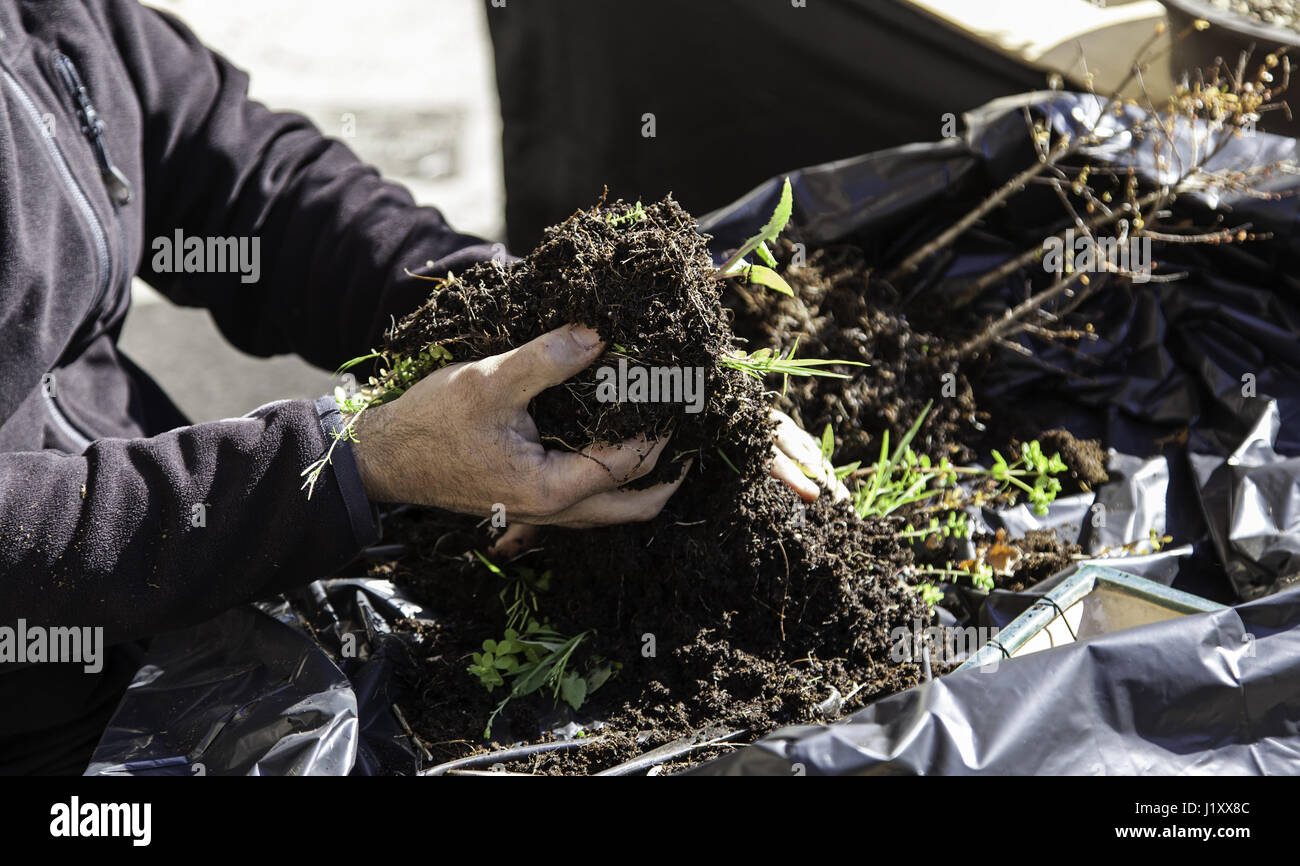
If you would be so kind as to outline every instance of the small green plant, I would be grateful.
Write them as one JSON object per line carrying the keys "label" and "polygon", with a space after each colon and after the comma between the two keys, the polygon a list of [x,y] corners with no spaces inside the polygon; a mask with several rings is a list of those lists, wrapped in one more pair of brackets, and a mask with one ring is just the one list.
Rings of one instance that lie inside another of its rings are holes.
{"label": "small green plant", "polygon": [[[783,294],[793,297],[794,291],[774,269],[778,265],[768,245],[773,242],[788,223],[792,214],[792,189],[787,177],[774,213],[758,234],[747,240],[717,269],[716,276],[721,279],[739,278],[750,284],[758,284]],[[753,265],[746,262],[745,257],[753,252],[763,261],[765,265]]]}
{"label": "small green plant", "polygon": [[719,364],[742,372],[761,381],[769,374],[779,374],[783,376],[783,394],[790,375],[847,379],[852,378],[846,374],[823,369],[829,366],[841,365],[866,367],[863,362],[816,359],[796,359],[794,355],[797,348],[797,341],[785,355],[764,348],[751,353],[738,352],[718,358]]}
{"label": "small green plant", "polygon": [[648,217],[641,202],[639,199],[633,208],[624,214],[610,214],[605,217],[607,223],[612,226],[617,227],[624,225],[634,224],[644,220]]}
{"label": "small green plant", "polygon": [[[1024,443],[1016,460],[1010,463],[996,450],[992,452],[994,464],[989,468],[953,466],[946,457],[933,462],[927,455],[914,453],[910,445],[932,407],[932,401],[927,403],[893,452],[889,450],[889,430],[883,433],[880,455],[876,463],[864,470],[855,466],[837,468],[837,474],[868,474],[868,478],[859,481],[852,495],[852,503],[859,516],[887,517],[902,508],[937,496],[954,485],[959,476],[991,478],[1002,485],[998,493],[1013,501],[1017,492],[1025,493],[1036,513],[1044,515],[1062,488],[1058,475],[1068,469],[1057,453],[1048,458],[1037,439]],[[938,527],[947,536],[964,524],[960,518],[950,517],[949,522]],[[909,525],[905,531],[916,538],[930,534]]]}
{"label": "small green plant", "polygon": [[906,432],[893,451],[889,450],[890,439],[888,429],[882,436],[880,456],[869,472],[869,478],[859,482],[852,495],[852,504],[859,517],[887,517],[899,509],[937,496],[956,481],[956,471],[945,457],[934,463],[927,454],[918,455],[910,448],[910,444],[919,430],[932,406],[931,400]]}
{"label": "small green plant", "polygon": [[920,594],[923,602],[929,607],[933,607],[943,600],[944,594],[941,588],[929,582],[923,582],[914,587]]}
{"label": "small green plant", "polygon": [[[832,460],[835,448],[835,437],[831,426],[828,422],[823,431],[819,446],[820,454],[823,461],[829,464]],[[833,472],[837,481],[842,481],[860,467],[860,461],[855,461],[844,466],[834,467]],[[798,464],[805,475],[816,480],[821,480],[821,474],[808,467]]]}
{"label": "small green plant", "polygon": [[555,701],[562,700],[577,711],[621,666],[596,657],[591,660],[582,674],[571,667],[573,655],[592,632],[585,631],[570,637],[564,636],[538,617],[537,594],[550,588],[551,570],[539,574],[532,568],[516,567],[508,574],[477,550],[474,555],[493,573],[508,583],[499,595],[506,613],[506,626],[501,640],[487,639],[481,645],[482,652],[473,653],[467,671],[490,693],[499,688],[508,688],[508,692],[491,713],[485,725],[484,738],[490,738],[493,722],[511,700],[547,690]]}
{"label": "small green plant", "polygon": [[945,519],[941,520],[939,516],[931,516],[927,524],[920,528],[915,527],[912,523],[907,523],[899,537],[910,540],[947,539],[951,538],[964,539],[970,536],[969,520],[967,514],[961,511],[948,511]]}
{"label": "small green plant", "polygon": [[[1057,453],[1048,458],[1037,440],[1024,443],[1016,460],[1009,462],[998,452],[993,452],[993,464],[991,468],[953,466],[946,458],[935,460],[910,448],[933,405],[930,401],[891,451],[889,430],[882,433],[879,457],[874,464],[862,468],[858,462],[835,468],[836,477],[860,476],[849,500],[859,518],[887,518],[901,512],[910,518],[897,536],[905,541],[931,543],[952,538],[962,539],[971,537],[969,518],[961,508],[984,497],[984,492],[968,491],[956,483],[959,477],[988,478],[1002,485],[996,494],[1014,501],[1018,493],[1026,494],[1038,514],[1044,513],[1062,487],[1056,476],[1067,468]],[[916,570],[921,575],[952,580],[966,579],[973,587],[987,591],[994,589],[994,567],[980,557],[957,565],[950,562],[942,569],[927,565]],[[828,424],[821,435],[820,452],[827,460],[833,455],[835,443],[833,431]],[[932,605],[943,596],[930,582],[916,585],[926,603]]]}
{"label": "small green plant", "polygon": [[[778,264],[769,247],[786,227],[792,214],[793,202],[791,184],[786,177],[777,206],[768,221],[757,234],[747,240],[715,271],[714,276],[719,279],[739,278],[748,284],[759,285],[794,298],[795,292],[774,269]],[[837,365],[867,367],[863,362],[814,359],[796,359],[797,341],[785,355],[766,348],[750,353],[738,350],[719,359],[721,365],[735,369],[760,380],[773,373],[783,375],[783,395],[791,375],[850,379],[848,375],[821,368]],[[756,254],[766,265],[750,265],[744,258],[752,253]]]}
{"label": "small green plant", "polygon": [[1023,444],[1018,459],[1010,464],[996,449],[992,453],[994,463],[989,472],[989,476],[1003,484],[1003,492],[1007,492],[1013,486],[1025,493],[1036,514],[1046,514],[1050,503],[1054,501],[1062,486],[1056,475],[1066,471],[1067,467],[1057,453],[1048,458],[1036,439]]}
{"label": "small green plant", "polygon": [[827,423],[822,433],[819,445],[819,449],[823,460],[828,462],[832,459],[835,448],[835,439],[833,430],[831,424]]}
{"label": "small green plant", "polygon": [[937,568],[928,566],[917,569],[918,573],[928,576],[955,580],[963,578],[968,579],[975,588],[990,592],[995,588],[994,571],[992,567],[986,563],[979,560],[973,560],[958,566],[948,562],[945,568]]}

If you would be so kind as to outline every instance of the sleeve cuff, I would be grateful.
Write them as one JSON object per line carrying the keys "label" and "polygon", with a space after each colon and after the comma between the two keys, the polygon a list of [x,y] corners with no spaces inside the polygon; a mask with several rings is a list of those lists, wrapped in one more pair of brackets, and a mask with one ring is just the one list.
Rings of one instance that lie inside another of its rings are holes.
{"label": "sleeve cuff", "polygon": [[[330,469],[334,474],[346,508],[354,537],[359,547],[364,548],[375,544],[380,538],[379,523],[375,509],[365,493],[350,441],[344,440],[339,442],[332,455]],[[314,404],[318,414],[322,430],[328,442],[332,442],[335,435],[341,433],[344,423],[342,414],[334,398],[327,395],[316,400]]]}

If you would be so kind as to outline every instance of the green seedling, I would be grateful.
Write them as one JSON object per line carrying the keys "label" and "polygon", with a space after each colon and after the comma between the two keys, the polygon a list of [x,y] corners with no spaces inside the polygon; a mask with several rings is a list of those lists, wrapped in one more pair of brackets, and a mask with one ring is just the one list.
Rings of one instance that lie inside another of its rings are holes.
{"label": "green seedling", "polygon": [[986,563],[974,561],[967,567],[957,567],[950,563],[944,568],[924,567],[916,570],[921,574],[953,580],[968,579],[975,588],[986,591],[991,591],[995,588],[994,573],[993,568]]}
{"label": "green seedling", "polygon": [[787,389],[789,376],[810,376],[843,379],[851,379],[849,375],[832,371],[823,368],[837,365],[867,367],[862,362],[827,359],[796,359],[794,355],[797,348],[797,341],[785,355],[765,348],[749,354],[739,350],[734,354],[720,357],[717,363],[744,373],[761,381],[769,374],[780,374],[783,378],[782,394]]}
{"label": "green seedling", "polygon": [[[992,452],[994,462],[992,468],[955,467],[945,457],[933,462],[926,454],[918,455],[909,447],[933,405],[930,400],[893,451],[889,452],[889,430],[884,431],[879,460],[864,471],[870,477],[859,481],[853,493],[852,502],[860,517],[886,517],[903,507],[937,496],[955,483],[958,477],[987,477],[1003,484],[998,494],[1007,496],[1014,502],[1016,492],[1024,492],[1038,515],[1045,514],[1061,489],[1061,483],[1055,476],[1068,469],[1057,453],[1047,458],[1038,440],[1032,440],[1022,445],[1019,458],[1010,463],[997,451]],[[842,467],[846,474],[864,472],[856,468]]]}
{"label": "green seedling", "polygon": [[932,608],[942,600],[944,596],[943,590],[939,587],[929,582],[923,582],[914,587],[920,594],[923,602],[928,606]]}
{"label": "green seedling", "polygon": [[571,663],[575,652],[592,633],[585,631],[571,637],[564,636],[538,617],[537,595],[549,588],[552,573],[548,570],[539,574],[532,568],[514,567],[509,575],[480,552],[474,551],[476,558],[493,573],[508,583],[498,595],[506,612],[506,627],[500,640],[486,639],[481,646],[482,651],[473,653],[467,670],[490,693],[499,688],[508,688],[508,692],[488,717],[483,738],[490,738],[492,725],[496,718],[513,699],[548,690],[553,700],[563,700],[576,711],[620,666],[594,657],[582,674],[572,670]]}
{"label": "green seedling", "polygon": [[774,270],[764,267],[749,265],[742,268],[737,275],[742,277],[747,284],[760,285],[791,297],[795,296],[794,291],[784,279]]}
{"label": "green seedling", "polygon": [[[795,292],[774,269],[778,264],[768,245],[773,243],[789,222],[792,214],[792,190],[788,177],[783,184],[781,195],[774,213],[758,234],[750,238],[735,251],[715,273],[720,279],[741,278],[747,283],[761,285],[792,297]],[[755,265],[747,263],[744,258],[753,252],[763,261],[764,265]]]}
{"label": "green seedling", "polygon": [[608,224],[615,227],[633,224],[644,220],[648,217],[641,202],[639,199],[633,207],[626,213],[621,215],[613,214],[607,215],[605,218]]}
{"label": "green seedling", "polygon": [[1009,464],[997,450],[992,452],[994,463],[989,472],[990,478],[1003,483],[1003,493],[1014,487],[1025,493],[1037,515],[1047,514],[1049,504],[1054,501],[1062,486],[1059,480],[1054,476],[1065,471],[1067,467],[1057,453],[1048,458],[1044,453],[1039,442],[1033,440],[1023,444],[1018,460]]}
{"label": "green seedling", "polygon": [[724,462],[735,474],[740,475],[740,471],[736,465],[732,462],[721,448],[717,448],[716,450],[718,454]]}
{"label": "green seedling", "polygon": [[852,461],[854,462],[838,467],[833,468],[835,476],[838,481],[843,481],[848,477],[859,470],[861,466],[861,461]]}
{"label": "green seedling", "polygon": [[852,504],[860,518],[889,516],[900,508],[937,496],[956,481],[956,473],[946,457],[932,463],[928,455],[918,455],[909,447],[933,405],[930,401],[904,435],[893,452],[889,450],[889,430],[883,433],[880,455],[876,463],[872,466],[869,478],[859,482],[852,496]]}
{"label": "green seedling", "polygon": [[970,537],[970,528],[967,513],[958,511],[949,511],[945,520],[941,520],[938,516],[932,516],[924,527],[918,528],[911,523],[906,525],[900,537],[910,540],[947,539],[951,538],[964,539]]}
{"label": "green seedling", "polygon": [[[821,459],[824,464],[830,464],[835,448],[835,437],[831,426],[828,422],[824,429],[819,444],[819,450]],[[796,462],[796,464],[806,477],[819,481],[823,479],[822,474],[807,466]],[[837,480],[840,480],[852,470],[847,467],[834,470]],[[840,470],[845,470],[843,476]],[[856,463],[852,468],[856,468]]]}

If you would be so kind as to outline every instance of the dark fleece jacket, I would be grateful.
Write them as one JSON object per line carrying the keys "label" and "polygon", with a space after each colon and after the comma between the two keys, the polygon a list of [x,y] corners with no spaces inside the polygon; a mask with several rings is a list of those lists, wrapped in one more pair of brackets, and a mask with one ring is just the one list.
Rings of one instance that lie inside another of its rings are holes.
{"label": "dark fleece jacket", "polygon": [[[0,664],[0,772],[78,771],[137,663],[141,638],[203,621],[227,608],[322,576],[346,564],[376,532],[350,453],[343,447],[310,500],[299,490],[302,469],[323,454],[336,413],[329,402],[279,401],[238,419],[193,425],[115,345],[130,301],[130,277],[140,276],[177,304],[206,307],[232,344],[257,356],[291,352],[328,369],[375,346],[391,318],[412,310],[428,289],[403,268],[440,273],[492,255],[486,243],[453,231],[436,210],[422,207],[300,116],[274,112],[246,98],[247,75],[203,47],[179,21],[129,0],[0,0],[0,625],[102,627],[112,650],[99,673],[88,675],[80,664]],[[260,280],[246,283],[239,272],[154,271],[156,238],[174,238],[178,229],[184,237],[260,239]]]}

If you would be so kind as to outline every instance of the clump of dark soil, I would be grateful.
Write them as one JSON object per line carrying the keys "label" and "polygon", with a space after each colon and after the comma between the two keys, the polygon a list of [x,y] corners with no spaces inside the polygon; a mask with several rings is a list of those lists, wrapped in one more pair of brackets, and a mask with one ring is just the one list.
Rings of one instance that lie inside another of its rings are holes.
{"label": "clump of dark soil", "polygon": [[1046,454],[1058,453],[1069,468],[1070,477],[1080,490],[1093,490],[1110,480],[1106,468],[1107,456],[1105,451],[1096,440],[1079,440],[1064,429],[1057,428],[1040,433],[1037,438]]}
{"label": "clump of dark soil", "polygon": [[[670,197],[661,202],[636,208],[623,202],[576,213],[562,225],[548,229],[540,246],[522,262],[484,262],[448,281],[432,293],[424,306],[398,324],[388,346],[392,354],[408,355],[436,342],[450,351],[454,360],[472,360],[507,351],[568,323],[581,323],[596,330],[611,349],[600,362],[559,387],[550,389],[534,400],[531,411],[547,447],[577,450],[594,443],[615,444],[643,434],[655,438],[671,433],[676,454],[700,454],[700,460],[717,460],[711,447],[722,441],[731,444],[733,463],[765,452],[769,422],[758,382],[719,368],[716,359],[733,348],[729,316],[720,303],[722,284],[715,278],[706,238],[695,231],[695,223]],[[701,412],[688,413],[681,402],[597,401],[597,368],[620,361],[647,367],[701,368],[707,404]],[[677,478],[682,463],[663,459],[636,487]]]}
{"label": "clump of dark soil", "polygon": [[[594,326],[612,349],[598,365],[623,356],[643,364],[703,367],[708,398],[702,413],[691,414],[675,403],[598,403],[592,370],[539,396],[530,409],[548,446],[578,449],[593,442],[615,443],[644,432],[673,435],[651,481],[678,476],[687,456],[694,462],[680,490],[655,521],[582,531],[547,530],[535,548],[503,568],[552,572],[548,589],[539,596],[540,615],[562,634],[589,632],[580,661],[605,658],[621,667],[576,713],[543,694],[512,701],[493,726],[497,743],[543,741],[574,720],[596,735],[582,748],[533,756],[507,765],[519,772],[593,772],[703,730],[739,744],[783,725],[827,721],[922,681],[920,664],[897,655],[895,629],[928,625],[931,611],[906,577],[908,566],[943,554],[899,540],[908,515],[866,520],[825,494],[809,505],[769,475],[772,400],[817,434],[829,422],[841,437],[835,463],[874,459],[883,430],[901,434],[933,398],[934,406],[913,447],[919,452],[966,461],[981,430],[972,391],[942,338],[917,332],[867,275],[860,254],[850,248],[821,252],[784,274],[805,301],[725,287],[713,278],[709,252],[693,221],[670,199],[644,207],[618,202],[576,214],[548,232],[541,246],[520,263],[485,263],[447,280],[394,332],[389,352],[407,353],[437,342],[465,361],[508,350],[571,321]],[[501,637],[505,580],[476,559],[490,539],[478,519],[418,509],[389,522],[387,533],[405,542],[408,553],[371,571],[405,585],[427,605],[435,621],[410,624],[420,664],[409,680],[416,699],[403,710],[436,764],[485,750],[482,728],[504,692],[488,693],[465,669],[484,638]],[[872,365],[849,380],[791,380],[784,396],[718,361],[737,346],[789,349],[798,338],[798,356],[861,360]],[[1050,551],[1021,556],[1040,580]],[[714,746],[673,762],[679,766],[729,746]],[[1098,478],[1092,465],[1073,465],[1082,480]]]}

